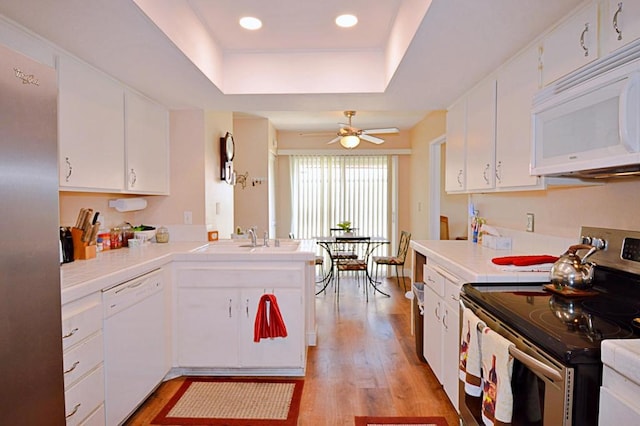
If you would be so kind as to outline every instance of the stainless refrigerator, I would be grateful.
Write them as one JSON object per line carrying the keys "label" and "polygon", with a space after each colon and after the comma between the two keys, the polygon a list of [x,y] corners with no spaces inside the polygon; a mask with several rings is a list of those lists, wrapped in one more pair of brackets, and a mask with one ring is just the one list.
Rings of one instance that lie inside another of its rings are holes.
{"label": "stainless refrigerator", "polygon": [[55,70],[0,45],[0,425],[64,425],[65,419],[61,326],[57,141],[57,82]]}

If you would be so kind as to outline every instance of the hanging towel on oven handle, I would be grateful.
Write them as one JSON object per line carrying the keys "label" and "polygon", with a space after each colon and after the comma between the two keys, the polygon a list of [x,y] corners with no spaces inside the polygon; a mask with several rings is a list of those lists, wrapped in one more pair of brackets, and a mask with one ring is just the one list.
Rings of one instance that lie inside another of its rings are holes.
{"label": "hanging towel on oven handle", "polygon": [[287,337],[287,330],[278,305],[276,297],[274,294],[263,294],[260,299],[256,315],[254,327],[254,342],[260,342],[260,340],[264,338]]}

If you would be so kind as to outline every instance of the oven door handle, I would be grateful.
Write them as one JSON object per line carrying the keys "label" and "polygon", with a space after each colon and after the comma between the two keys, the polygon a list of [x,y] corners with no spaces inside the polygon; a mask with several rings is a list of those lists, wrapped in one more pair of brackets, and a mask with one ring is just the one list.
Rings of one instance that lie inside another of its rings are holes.
{"label": "oven door handle", "polygon": [[509,349],[509,353],[516,359],[526,366],[533,372],[537,375],[543,375],[550,380],[559,382],[565,379],[554,369],[550,367],[536,359],[528,355],[524,352],[512,345]]}
{"label": "oven door handle", "polygon": [[[537,375],[542,375],[552,381],[564,381],[564,378],[553,368],[530,356],[518,348],[513,344],[509,349],[509,353],[516,359],[526,366]],[[462,310],[467,308],[462,300],[459,301]]]}

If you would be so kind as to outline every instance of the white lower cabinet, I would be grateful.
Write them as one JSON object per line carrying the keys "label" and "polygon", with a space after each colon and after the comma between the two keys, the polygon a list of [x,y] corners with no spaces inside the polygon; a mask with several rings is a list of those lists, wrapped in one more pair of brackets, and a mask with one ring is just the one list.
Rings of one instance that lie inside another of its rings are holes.
{"label": "white lower cabinet", "polygon": [[440,266],[425,265],[423,273],[425,283],[424,306],[424,356],[438,380],[442,385],[453,406],[458,410],[458,379],[459,337],[460,324],[459,315],[459,297],[461,281]]}
{"label": "white lower cabinet", "polygon": [[67,425],[83,425],[100,426],[105,424],[104,409],[103,335],[102,330],[102,308],[100,294],[97,293],[69,303],[62,306],[63,358],[63,363],[65,394],[65,411],[67,419]]}
{"label": "white lower cabinet", "polygon": [[[304,294],[302,287],[304,282],[304,268],[288,268],[252,267],[241,269],[236,266],[177,268],[176,342],[178,366],[184,368],[235,369],[294,369],[303,373],[306,361]],[[275,294],[288,334],[285,338],[264,339],[254,343],[254,327],[258,305],[264,293]]]}

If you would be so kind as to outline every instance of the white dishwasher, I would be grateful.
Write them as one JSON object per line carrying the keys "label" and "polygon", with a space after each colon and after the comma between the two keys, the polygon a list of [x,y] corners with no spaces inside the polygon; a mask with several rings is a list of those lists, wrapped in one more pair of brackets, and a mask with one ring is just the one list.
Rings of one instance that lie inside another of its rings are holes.
{"label": "white dishwasher", "polygon": [[104,339],[105,355],[104,359],[106,424],[111,426],[121,424],[146,398],[162,380],[169,369],[170,360],[167,348],[167,319],[165,305],[164,284],[161,270],[157,270],[103,291],[104,321]]}

